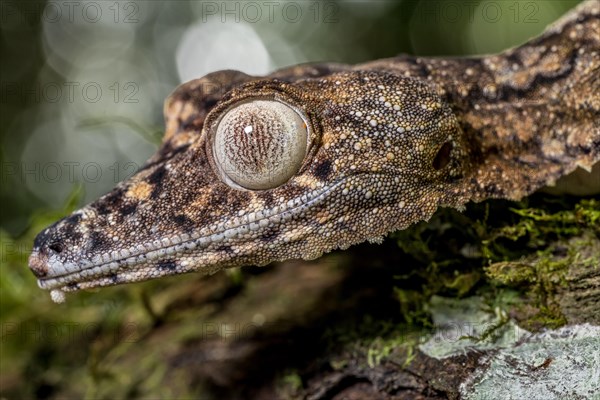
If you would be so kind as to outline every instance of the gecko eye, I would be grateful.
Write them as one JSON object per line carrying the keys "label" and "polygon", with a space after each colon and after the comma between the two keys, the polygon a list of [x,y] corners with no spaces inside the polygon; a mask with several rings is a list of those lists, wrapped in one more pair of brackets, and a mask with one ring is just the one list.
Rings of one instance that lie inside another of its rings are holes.
{"label": "gecko eye", "polygon": [[284,183],[298,172],[306,155],[308,146],[308,125],[297,110],[286,104],[275,100],[254,100],[236,105],[226,111],[217,123],[213,138],[213,152],[218,169],[228,184],[233,183],[247,189],[260,190],[274,188]]}

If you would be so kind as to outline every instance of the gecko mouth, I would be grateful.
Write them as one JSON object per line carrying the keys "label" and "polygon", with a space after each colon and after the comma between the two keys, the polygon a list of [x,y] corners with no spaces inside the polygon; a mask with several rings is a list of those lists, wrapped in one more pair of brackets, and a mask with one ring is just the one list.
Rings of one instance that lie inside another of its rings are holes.
{"label": "gecko mouth", "polygon": [[248,213],[227,222],[207,227],[194,234],[185,234],[172,238],[167,238],[144,245],[96,256],[93,260],[80,263],[64,263],[52,258],[42,261],[37,250],[32,253],[29,262],[31,270],[42,270],[41,263],[50,272],[45,276],[38,275],[38,286],[43,289],[52,291],[52,298],[60,303],[64,298],[63,292],[71,292],[86,289],[147,280],[166,275],[180,274],[195,271],[204,272],[210,274],[226,263],[211,263],[210,256],[215,254],[220,246],[237,239],[248,242],[253,240],[251,234],[272,226],[282,224],[300,213],[316,206],[331,192],[343,185],[349,178],[340,180],[331,186],[317,189],[273,208],[256,212]]}

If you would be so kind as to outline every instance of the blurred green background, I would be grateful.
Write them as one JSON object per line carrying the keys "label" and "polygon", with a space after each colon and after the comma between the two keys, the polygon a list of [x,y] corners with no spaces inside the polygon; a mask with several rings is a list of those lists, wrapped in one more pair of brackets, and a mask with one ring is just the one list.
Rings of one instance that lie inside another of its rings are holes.
{"label": "blurred green background", "polygon": [[[113,298],[84,294],[60,307],[51,304],[47,293],[40,290],[25,265],[34,234],[69,211],[98,197],[132,174],[155,151],[163,130],[162,101],[178,84],[218,69],[237,69],[252,74],[262,74],[295,63],[326,61],[356,63],[406,53],[420,55],[469,55],[493,53],[524,42],[577,4],[578,0],[496,1],[433,1],[429,0],[377,1],[175,1],[1,1],[0,6],[0,160],[1,164],[0,217],[0,306],[2,331],[0,361],[0,393],[17,393],[22,396],[46,397],[67,373],[83,381],[100,379],[91,366],[105,347],[101,345],[91,348],[91,357],[82,359],[93,372],[89,375],[74,373],[81,357],[77,350],[99,332],[121,329],[128,318],[139,322],[139,309],[133,312],[125,306],[140,292],[134,286],[112,292]],[[77,321],[77,340],[53,330],[69,328],[68,321]],[[46,366],[42,360],[56,359],[56,349],[71,349],[58,357],[64,364]]]}
{"label": "blurred green background", "polygon": [[22,233],[35,209],[62,207],[75,184],[82,184],[84,191],[81,202],[88,202],[111,189],[117,182],[129,176],[154,150],[162,129],[162,101],[180,83],[219,69],[231,68],[254,74],[263,74],[280,67],[303,62],[328,61],[354,63],[406,53],[421,55],[457,55],[493,53],[517,44],[536,34],[574,5],[578,0],[524,1],[355,1],[254,2],[178,1],[174,4],[164,1],[78,1],[73,3],[57,1],[1,1],[1,80],[0,87],[1,123],[0,132],[2,174],[0,227],[13,235]]}

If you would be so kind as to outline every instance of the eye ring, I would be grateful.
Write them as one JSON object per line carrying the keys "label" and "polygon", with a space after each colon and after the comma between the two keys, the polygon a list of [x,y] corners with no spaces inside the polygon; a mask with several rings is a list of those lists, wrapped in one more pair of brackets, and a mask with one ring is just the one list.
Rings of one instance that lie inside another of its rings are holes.
{"label": "eye ring", "polygon": [[311,135],[310,125],[304,112],[288,103],[274,98],[253,98],[234,103],[223,111],[210,130],[210,150],[212,154],[212,160],[222,181],[235,189],[258,190],[266,190],[275,188],[285,183],[299,171],[308,153]]}

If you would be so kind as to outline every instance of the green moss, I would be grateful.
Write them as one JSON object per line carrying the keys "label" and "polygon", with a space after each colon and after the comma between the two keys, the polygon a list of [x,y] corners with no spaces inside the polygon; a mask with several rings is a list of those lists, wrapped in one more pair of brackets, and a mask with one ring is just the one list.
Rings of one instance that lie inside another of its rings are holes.
{"label": "green moss", "polygon": [[[459,298],[474,294],[499,293],[494,288],[499,285],[517,289],[528,310],[528,325],[555,327],[566,322],[554,300],[554,293],[566,284],[566,277],[571,265],[579,260],[583,243],[560,244],[588,232],[600,233],[600,201],[593,199],[559,198],[534,196],[521,202],[489,201],[479,204],[471,204],[463,214],[447,208],[435,214],[430,221],[421,223],[392,235],[411,267],[396,277],[396,288],[394,293],[399,302],[403,319],[410,325],[426,326],[430,316],[424,306],[434,294]],[[589,260],[589,264],[598,263],[599,254]],[[556,256],[566,252],[566,256]]]}
{"label": "green moss", "polygon": [[[555,301],[555,293],[567,284],[567,276],[570,266],[575,262],[581,262],[581,251],[587,244],[585,240],[573,241],[578,236],[590,231],[597,232],[600,219],[599,202],[591,199],[560,199],[539,197],[521,202],[493,201],[470,205],[463,214],[450,209],[441,210],[428,221],[391,235],[401,252],[402,267],[394,277],[394,294],[400,308],[394,321],[384,321],[366,316],[359,324],[341,327],[328,337],[330,341],[364,355],[368,366],[376,366],[396,351],[410,355],[419,341],[436,323],[429,305],[432,298],[442,296],[447,299],[461,299],[475,294],[481,296],[488,308],[485,312],[497,317],[476,335],[462,337],[472,345],[491,342],[517,328],[507,325],[514,310],[524,318],[518,319],[526,329],[553,328],[563,325],[566,321]],[[596,256],[584,261],[592,265],[600,255]]]}
{"label": "green moss", "polygon": [[301,375],[295,370],[289,370],[277,377],[275,384],[278,399],[295,399],[299,398],[299,394],[304,387],[303,381]]}
{"label": "green moss", "polygon": [[458,271],[454,271],[454,277],[450,278],[446,277],[446,281],[444,282],[444,286],[448,288],[456,290],[457,294],[457,297],[463,297],[470,292],[473,287],[478,283],[481,278],[481,274],[477,271],[473,271],[465,273],[459,273]]}
{"label": "green moss", "polygon": [[430,325],[430,318],[423,306],[425,303],[427,294],[425,292],[416,290],[402,289],[398,287],[394,287],[394,294],[400,305],[400,311],[403,318],[409,325],[416,325],[425,326]]}
{"label": "green moss", "polygon": [[372,341],[368,346],[366,355],[368,366],[372,368],[378,365],[394,351],[398,351],[401,347],[405,354],[405,359],[404,366],[408,366],[414,358],[415,354],[415,349],[419,341],[414,335],[408,337],[402,333],[398,335],[393,335],[387,338],[379,337]]}
{"label": "green moss", "polygon": [[[377,319],[367,314],[360,322],[341,325],[329,329],[324,333],[324,338],[328,343],[328,353],[353,354],[353,358],[364,359],[365,364],[370,367],[378,365],[395,351],[401,351],[408,364],[414,356],[414,350],[426,330],[401,322]],[[337,369],[345,367],[344,359],[332,361],[332,368]]]}
{"label": "green moss", "polygon": [[558,239],[581,235],[584,230],[592,230],[600,234],[600,201],[593,199],[582,199],[568,209],[563,209],[555,212],[542,208],[510,208],[511,212],[520,217],[515,221],[495,229],[482,240],[482,250],[488,259],[495,261],[506,259],[511,253],[502,239],[507,239],[514,242],[523,239],[521,249],[539,249]]}
{"label": "green moss", "polygon": [[583,248],[588,245],[586,241],[575,241],[571,242],[565,256],[556,256],[557,246],[552,246],[543,251],[539,251],[527,259],[517,262],[503,262],[491,264],[486,271],[493,283],[514,287],[522,287],[528,302],[517,307],[522,311],[527,307],[536,309],[537,311],[524,320],[523,324],[529,328],[541,327],[554,328],[562,326],[567,322],[556,302],[556,293],[567,285],[567,276],[571,267],[577,263],[590,267],[597,266],[598,259],[593,257],[585,260],[580,259]]}

